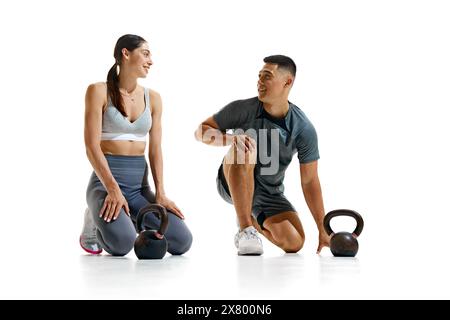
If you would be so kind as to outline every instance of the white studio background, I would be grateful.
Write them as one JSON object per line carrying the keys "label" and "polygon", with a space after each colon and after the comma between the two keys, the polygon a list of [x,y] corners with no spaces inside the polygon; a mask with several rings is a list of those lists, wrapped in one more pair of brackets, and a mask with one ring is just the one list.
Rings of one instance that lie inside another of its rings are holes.
{"label": "white studio background", "polygon": [[[141,84],[157,90],[163,98],[163,144],[166,192],[184,212],[196,239],[189,255],[198,257],[217,247],[230,248],[236,227],[232,208],[220,199],[214,186],[217,168],[226,149],[209,147],[195,141],[193,133],[199,123],[232,100],[256,96],[257,75],[265,55],[286,54],[297,62],[298,74],[290,99],[306,113],[317,129],[321,156],[320,173],[326,209],[351,208],[363,214],[366,225],[360,239],[361,257],[385,259],[379,278],[402,274],[401,262],[409,258],[413,269],[440,277],[449,266],[448,249],[450,158],[449,146],[450,68],[450,5],[443,1],[138,1],[13,1],[0,3],[2,122],[0,128],[2,139],[0,248],[3,255],[13,257],[3,269],[14,277],[20,268],[13,262],[25,258],[35,258],[36,264],[44,268],[47,255],[79,255],[78,239],[85,205],[85,190],[92,169],[85,155],[83,140],[84,95],[89,83],[103,81],[113,62],[113,48],[118,37],[126,33],[138,34],[148,40],[155,63],[146,79],[140,79]],[[285,177],[286,195],[298,209],[308,235],[303,255],[315,255],[317,232],[301,193],[298,164],[295,157]],[[432,294],[449,299],[447,275]],[[277,254],[278,249],[265,246]]]}

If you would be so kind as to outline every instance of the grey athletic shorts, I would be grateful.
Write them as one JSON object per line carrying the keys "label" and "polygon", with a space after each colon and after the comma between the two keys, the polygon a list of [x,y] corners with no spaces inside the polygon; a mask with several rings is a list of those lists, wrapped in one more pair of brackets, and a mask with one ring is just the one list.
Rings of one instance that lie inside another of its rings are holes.
{"label": "grey athletic shorts", "polygon": [[[252,209],[252,214],[263,229],[263,224],[266,218],[287,211],[292,211],[297,212],[293,206],[282,193],[278,194],[270,194],[259,188],[255,180],[255,188]],[[230,192],[223,171],[223,164],[221,164],[218,171],[216,182],[218,192],[223,199],[228,203],[233,204]]]}

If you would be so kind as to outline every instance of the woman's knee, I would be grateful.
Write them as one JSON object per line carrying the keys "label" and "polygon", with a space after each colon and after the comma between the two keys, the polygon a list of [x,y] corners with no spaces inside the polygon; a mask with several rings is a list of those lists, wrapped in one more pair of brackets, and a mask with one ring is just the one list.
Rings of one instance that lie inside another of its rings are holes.
{"label": "woman's knee", "polygon": [[111,250],[110,254],[111,253],[114,256],[123,256],[127,254],[133,249],[135,240],[136,238],[136,233],[131,233],[123,234],[117,239],[116,244],[115,242],[113,246],[110,246]]}
{"label": "woman's knee", "polygon": [[[193,241],[193,237],[185,222],[174,213],[168,210],[168,220],[169,218],[168,228],[165,234],[168,244],[168,252],[173,255],[180,255],[185,253],[189,250],[191,246]],[[151,214],[145,217],[145,225],[147,229],[151,229],[156,230],[159,228],[161,222],[155,215]]]}
{"label": "woman's knee", "polygon": [[[106,251],[110,254],[114,256],[123,256],[129,253],[133,249],[136,236],[136,232],[131,223],[126,223],[128,224],[117,225],[116,228],[100,228],[103,230],[98,230],[102,245]],[[109,224],[114,224],[118,222],[115,221]],[[112,225],[109,226],[112,227]]]}
{"label": "woman's knee", "polygon": [[193,240],[193,238],[192,234],[186,225],[182,230],[178,230],[176,234],[174,234],[168,242],[168,252],[173,255],[181,255],[185,253],[191,248]]}

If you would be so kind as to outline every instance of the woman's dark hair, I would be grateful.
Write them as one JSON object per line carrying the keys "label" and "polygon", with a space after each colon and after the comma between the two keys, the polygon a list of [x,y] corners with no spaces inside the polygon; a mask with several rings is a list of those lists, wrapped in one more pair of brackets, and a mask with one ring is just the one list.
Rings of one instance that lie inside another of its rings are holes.
{"label": "woman's dark hair", "polygon": [[121,67],[122,55],[122,49],[125,48],[130,52],[139,47],[146,41],[142,37],[135,35],[127,34],[120,37],[117,41],[114,50],[114,54],[115,62],[109,71],[107,77],[107,93],[110,98],[112,103],[119,111],[124,117],[128,117],[124,109],[123,100],[119,90],[119,79],[117,71],[117,66]]}

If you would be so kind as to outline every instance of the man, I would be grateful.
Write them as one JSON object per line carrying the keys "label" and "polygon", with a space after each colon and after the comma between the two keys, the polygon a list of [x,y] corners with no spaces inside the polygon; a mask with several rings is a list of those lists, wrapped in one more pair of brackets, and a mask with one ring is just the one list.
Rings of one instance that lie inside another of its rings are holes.
{"label": "man", "polygon": [[[296,106],[288,101],[289,93],[293,85],[296,73],[296,65],[291,58],[279,55],[264,58],[264,65],[259,73],[258,88],[258,97],[232,102],[204,121],[195,132],[196,139],[207,144],[217,146],[232,145],[218,170],[217,183],[218,191],[224,200],[234,205],[240,228],[234,240],[239,255],[261,255],[263,251],[262,243],[257,231],[262,234],[270,241],[288,253],[298,252],[303,246],[305,237],[302,225],[295,209],[283,194],[284,190],[283,182],[285,172],[294,154],[298,153],[300,165],[301,185],[306,202],[316,222],[319,234],[318,254],[324,246],[329,246],[329,237],[323,228],[324,208],[317,168],[319,156],[316,131],[304,113]],[[233,134],[226,133],[226,129],[233,129]]]}

